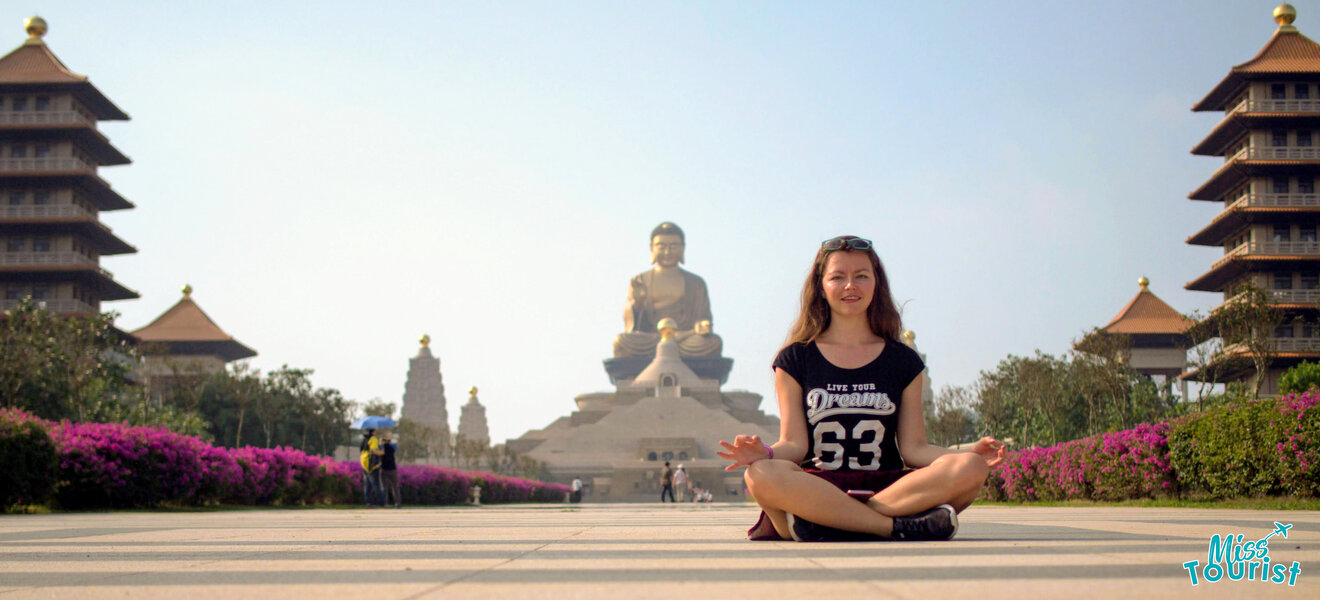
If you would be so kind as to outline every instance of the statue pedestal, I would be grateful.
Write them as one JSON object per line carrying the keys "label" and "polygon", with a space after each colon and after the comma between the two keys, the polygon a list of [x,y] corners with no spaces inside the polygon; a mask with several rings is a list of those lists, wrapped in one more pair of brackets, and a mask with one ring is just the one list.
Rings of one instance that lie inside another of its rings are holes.
{"label": "statue pedestal", "polygon": [[[726,383],[733,364],[733,359],[722,357],[691,357],[683,356],[682,361],[700,378],[717,380],[721,386]],[[604,367],[612,384],[617,385],[622,381],[633,379],[640,373],[656,358],[652,356],[634,356],[610,358],[603,361]]]}

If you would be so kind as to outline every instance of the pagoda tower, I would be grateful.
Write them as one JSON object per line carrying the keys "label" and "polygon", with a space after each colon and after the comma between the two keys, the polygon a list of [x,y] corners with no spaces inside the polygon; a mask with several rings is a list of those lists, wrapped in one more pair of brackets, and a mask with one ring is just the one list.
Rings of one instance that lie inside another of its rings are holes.
{"label": "pagoda tower", "polygon": [[462,408],[458,428],[458,435],[465,439],[488,444],[490,439],[486,416],[486,408],[480,404],[477,395],[478,389],[474,386],[469,389],[469,400]]}
{"label": "pagoda tower", "polygon": [[431,441],[438,448],[446,448],[449,442],[450,431],[439,358],[434,356],[429,348],[431,338],[424,334],[420,340],[421,346],[417,355],[411,358],[402,401],[401,418],[423,426],[429,429],[434,437]]}
{"label": "pagoda tower", "polygon": [[30,296],[48,310],[69,314],[99,314],[102,301],[137,299],[139,295],[116,281],[111,272],[99,266],[101,256],[135,253],[136,249],[115,235],[98,219],[101,212],[134,207],[97,175],[97,167],[129,164],[129,160],[97,128],[98,121],[129,118],[84,77],[67,69],[42,40],[48,25],[39,17],[31,17],[25,26],[30,37],[19,47],[0,59],[0,207],[0,288],[3,292],[3,310]]}
{"label": "pagoda tower", "polygon": [[207,375],[223,370],[226,363],[256,356],[256,352],[238,341],[219,327],[196,303],[191,297],[193,289],[190,285],[184,285],[182,298],[148,325],[131,333],[139,342],[145,361],[144,367],[149,392],[157,401],[172,380]]}
{"label": "pagoda tower", "polygon": [[[1186,289],[1222,293],[1225,304],[1231,301],[1240,285],[1249,284],[1267,291],[1286,316],[1272,335],[1275,358],[1260,388],[1263,394],[1276,394],[1278,377],[1284,370],[1302,361],[1320,359],[1320,342],[1315,325],[1296,323],[1298,317],[1308,323],[1315,323],[1320,295],[1320,244],[1317,240],[1317,224],[1320,220],[1320,196],[1316,192],[1316,178],[1320,171],[1320,45],[1303,35],[1292,24],[1297,13],[1291,5],[1283,4],[1274,9],[1277,30],[1255,57],[1237,66],[1193,107],[1193,111],[1224,111],[1225,117],[1191,152],[1197,155],[1223,157],[1224,162],[1205,183],[1188,195],[1193,200],[1220,203],[1224,208],[1205,228],[1188,238],[1188,244],[1221,247],[1225,253],[1205,273],[1185,285]],[[1224,374],[1218,382],[1241,381],[1255,377],[1250,369]],[[1207,377],[1205,373],[1187,372],[1182,377],[1199,381]]]}

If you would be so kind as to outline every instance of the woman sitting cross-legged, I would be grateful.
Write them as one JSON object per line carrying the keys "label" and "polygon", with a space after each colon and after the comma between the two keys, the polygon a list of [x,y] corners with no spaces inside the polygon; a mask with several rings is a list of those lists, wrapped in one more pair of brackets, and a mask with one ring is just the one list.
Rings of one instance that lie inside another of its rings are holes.
{"label": "woman sitting cross-legged", "polygon": [[746,466],[745,481],[752,496],[764,512],[748,534],[750,539],[791,539],[800,541],[901,540],[943,540],[953,538],[958,526],[957,514],[974,502],[991,467],[1004,460],[1004,445],[991,437],[983,438],[963,452],[927,444],[922,405],[924,363],[916,352],[898,341],[902,326],[884,270],[869,240],[844,235],[823,242],[802,290],[802,309],[786,344],[773,362],[781,420],[780,440],[770,447],[757,436],[738,435],[732,443],[722,440],[720,456],[731,461],[726,471]]}

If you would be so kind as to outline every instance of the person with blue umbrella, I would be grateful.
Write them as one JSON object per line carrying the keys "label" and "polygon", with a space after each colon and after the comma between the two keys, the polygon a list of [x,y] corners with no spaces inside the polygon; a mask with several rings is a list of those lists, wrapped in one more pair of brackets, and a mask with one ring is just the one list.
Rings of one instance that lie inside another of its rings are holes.
{"label": "person with blue umbrella", "polygon": [[383,507],[384,503],[381,493],[380,469],[382,457],[385,453],[381,447],[380,440],[375,434],[376,429],[386,427],[392,427],[396,425],[394,421],[386,417],[368,416],[354,422],[350,427],[363,430],[363,440],[360,445],[360,460],[363,471],[363,484],[366,503],[368,507]]}

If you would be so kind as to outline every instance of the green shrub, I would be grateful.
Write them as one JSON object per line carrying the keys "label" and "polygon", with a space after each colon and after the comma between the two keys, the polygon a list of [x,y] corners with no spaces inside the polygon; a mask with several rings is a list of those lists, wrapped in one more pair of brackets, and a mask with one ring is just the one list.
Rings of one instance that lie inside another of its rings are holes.
{"label": "green shrub", "polygon": [[1320,363],[1314,362],[1303,362],[1286,370],[1280,378],[1279,387],[1281,394],[1300,393],[1305,392],[1314,387],[1320,387]]}
{"label": "green shrub", "polygon": [[1291,493],[1284,481],[1288,464],[1280,459],[1279,444],[1289,438],[1285,431],[1286,424],[1279,413],[1280,403],[1269,398],[1235,402],[1201,413],[1176,420],[1169,436],[1170,460],[1182,484],[1191,490],[1203,492],[1217,498],[1248,497]]}
{"label": "green shrub", "polygon": [[0,510],[17,505],[41,504],[47,501],[53,494],[58,478],[58,458],[55,446],[46,428],[46,423],[21,410],[8,409],[0,411],[0,462],[6,466],[0,470]]}

